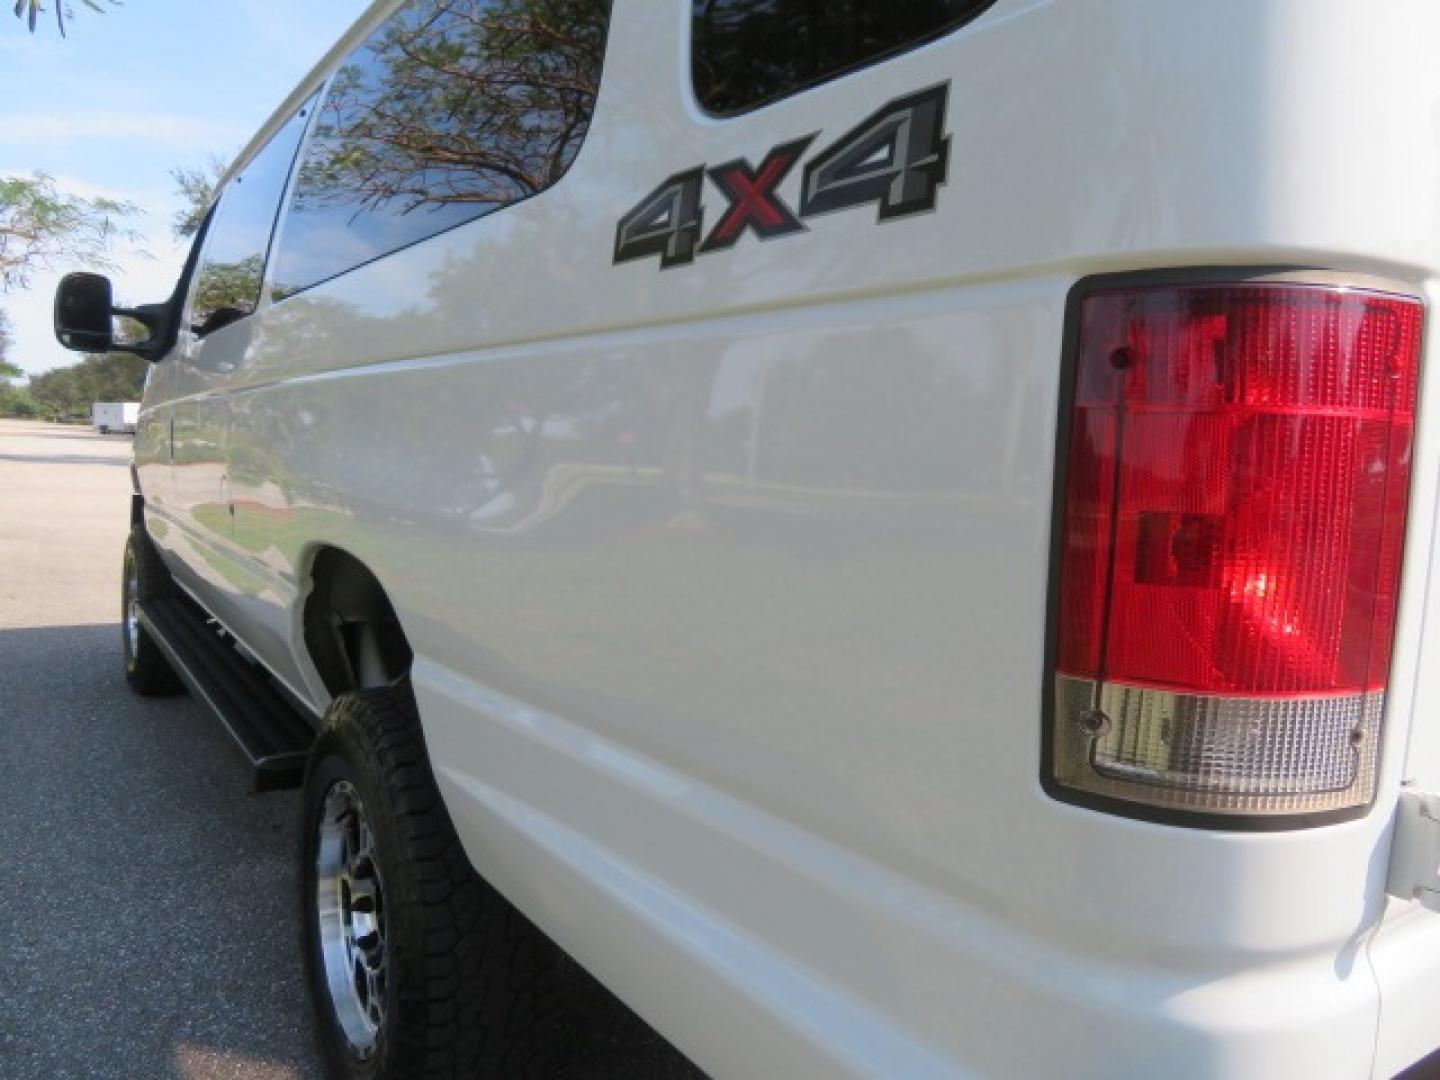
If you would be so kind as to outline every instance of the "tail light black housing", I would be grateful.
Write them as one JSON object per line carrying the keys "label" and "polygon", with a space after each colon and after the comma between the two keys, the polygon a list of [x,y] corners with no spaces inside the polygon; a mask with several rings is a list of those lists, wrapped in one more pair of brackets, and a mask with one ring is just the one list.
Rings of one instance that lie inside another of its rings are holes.
{"label": "tail light black housing", "polygon": [[1422,302],[1401,293],[1283,278],[1227,280],[1219,273],[1211,280],[1090,279],[1072,293],[1059,441],[1043,783],[1054,797],[1132,816],[1221,828],[1288,828],[1359,815],[1374,799],[1408,497],[1423,318]]}

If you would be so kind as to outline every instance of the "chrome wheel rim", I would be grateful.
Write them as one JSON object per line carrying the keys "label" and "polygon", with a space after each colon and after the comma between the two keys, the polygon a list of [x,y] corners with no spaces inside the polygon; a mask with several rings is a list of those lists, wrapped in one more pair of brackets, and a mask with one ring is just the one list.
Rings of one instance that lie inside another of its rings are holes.
{"label": "chrome wheel rim", "polygon": [[341,780],[332,784],[325,796],[316,845],[316,896],[320,951],[330,998],[338,1023],[355,1056],[368,1059],[374,1052],[386,1011],[387,955],[383,890],[371,831],[359,796],[351,783]]}
{"label": "chrome wheel rim", "polygon": [[135,558],[131,555],[126,561],[125,570],[124,623],[125,635],[129,654],[133,659],[138,653],[140,630],[138,607],[138,570]]}

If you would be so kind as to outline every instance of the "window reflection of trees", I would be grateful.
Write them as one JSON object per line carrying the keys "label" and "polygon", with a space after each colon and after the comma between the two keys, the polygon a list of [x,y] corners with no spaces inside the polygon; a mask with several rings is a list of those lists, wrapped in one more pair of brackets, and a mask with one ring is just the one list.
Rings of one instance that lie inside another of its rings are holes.
{"label": "window reflection of trees", "polygon": [[255,254],[233,262],[207,262],[197,281],[192,313],[192,328],[203,336],[253,313],[262,282],[263,255]]}
{"label": "window reflection of trees", "polygon": [[283,193],[314,101],[313,95],[245,165],[242,172],[228,183],[221,197],[203,244],[191,313],[192,329],[203,336],[253,313],[259,300],[265,262]]}
{"label": "window reflection of trees", "polygon": [[745,110],[937,36],[975,16],[990,0],[827,0],[692,0],[692,64],[697,96],[706,107],[723,113]]}
{"label": "window reflection of trees", "polygon": [[544,190],[566,172],[586,134],[598,90],[610,0],[411,0],[367,40],[335,75],[300,172],[277,275],[289,292]]}

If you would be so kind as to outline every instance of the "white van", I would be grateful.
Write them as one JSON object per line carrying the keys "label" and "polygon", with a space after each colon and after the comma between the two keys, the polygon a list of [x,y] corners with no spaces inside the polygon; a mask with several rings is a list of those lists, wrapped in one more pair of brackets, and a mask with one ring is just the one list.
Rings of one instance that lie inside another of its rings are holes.
{"label": "white van", "polygon": [[[556,942],[710,1074],[731,1077],[1384,1077],[1440,1047],[1440,576],[1433,577],[1440,454],[1440,348],[1424,326],[1440,280],[1440,7],[1431,0],[836,0],[383,0],[280,107],[227,177],[172,298],[133,313],[152,328],[125,585],[126,672],[142,694],[188,685],[245,748],[263,785],[304,778],[304,950],[329,1069],[346,1078],[544,1074]],[[79,274],[57,298],[60,338],[91,350],[112,342],[109,283]]]}

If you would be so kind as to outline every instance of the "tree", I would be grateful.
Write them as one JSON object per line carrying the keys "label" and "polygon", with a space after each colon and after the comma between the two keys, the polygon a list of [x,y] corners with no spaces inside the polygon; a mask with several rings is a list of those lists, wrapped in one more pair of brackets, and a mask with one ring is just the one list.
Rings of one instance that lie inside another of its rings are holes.
{"label": "tree", "polygon": [[27,419],[32,418],[43,418],[48,415],[44,407],[34,400],[27,389],[9,386],[0,385],[0,417]]}
{"label": "tree", "polygon": [[0,381],[18,377],[23,374],[22,370],[10,360],[10,356],[13,340],[10,330],[8,318],[4,312],[0,310]]}
{"label": "tree", "polygon": [[[16,0],[14,13],[17,17],[26,18],[28,13],[28,24],[30,32],[35,33],[39,15],[46,8],[42,0]],[[65,36],[65,20],[67,16],[73,18],[73,7],[58,0],[54,6],[57,24],[62,37]],[[104,10],[98,0],[79,0],[84,6],[98,13],[103,13]],[[108,0],[112,4],[116,4],[120,0]]]}
{"label": "tree", "polygon": [[148,364],[145,360],[125,352],[88,356],[76,364],[32,377],[28,389],[30,398],[41,408],[43,414],[64,419],[83,419],[89,416],[91,404],[97,401],[137,401],[142,393]]}
{"label": "tree", "polygon": [[176,212],[172,220],[172,230],[176,239],[185,239],[193,236],[198,232],[214,195],[216,186],[226,170],[226,162],[218,156],[210,156],[203,166],[190,169],[179,167],[172,169],[170,174],[176,184],[176,194],[182,203],[182,209]]}
{"label": "tree", "polygon": [[0,176],[0,293],[25,286],[33,269],[51,264],[57,256],[103,268],[113,265],[107,254],[112,243],[121,239],[132,239],[137,235],[121,226],[121,220],[137,210],[132,204],[104,197],[86,198],[62,192],[50,175],[38,171],[30,176]]}

